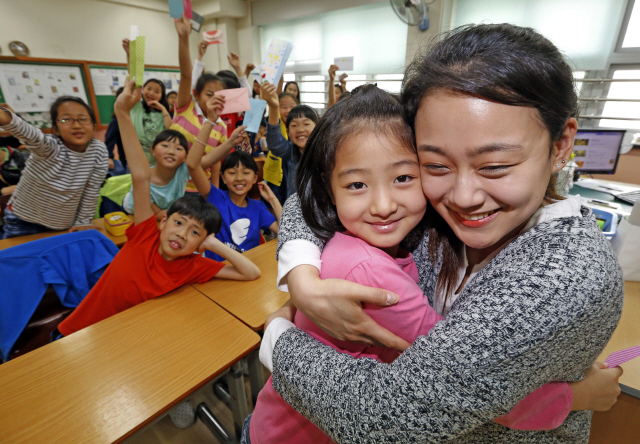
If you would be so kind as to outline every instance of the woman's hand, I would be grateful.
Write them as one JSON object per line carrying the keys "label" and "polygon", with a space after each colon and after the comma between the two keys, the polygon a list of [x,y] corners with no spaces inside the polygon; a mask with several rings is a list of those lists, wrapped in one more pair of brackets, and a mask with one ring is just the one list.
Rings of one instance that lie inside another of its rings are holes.
{"label": "woman's hand", "polygon": [[179,37],[184,38],[188,38],[191,31],[191,23],[189,19],[183,14],[181,18],[174,18],[174,24]]}
{"label": "woman's hand", "polygon": [[333,64],[329,67],[328,73],[329,73],[330,82],[332,83],[334,82],[336,73],[339,68],[337,65]]}
{"label": "woman's hand", "polygon": [[278,95],[276,91],[276,87],[270,83],[263,83],[261,87],[262,98],[267,101],[267,104],[271,107],[279,108],[279,100]]}
{"label": "woman's hand", "polygon": [[142,88],[140,87],[135,87],[135,82],[127,75],[123,92],[118,96],[114,105],[114,109],[116,113],[129,114],[130,110],[140,101]]}
{"label": "woman's hand", "polygon": [[206,102],[206,116],[209,121],[214,122],[218,119],[219,115],[224,107],[225,101],[225,97],[221,95],[215,95]]}
{"label": "woman's hand", "polygon": [[126,38],[122,40],[122,44],[123,48],[127,55],[128,57],[130,53],[130,40],[127,38]]}
{"label": "woman's hand", "polygon": [[373,345],[381,345],[403,351],[411,345],[409,343],[379,325],[363,311],[362,304],[367,303],[383,306],[393,305],[398,302],[398,296],[385,290],[367,287],[346,280],[332,279],[320,280],[317,268],[310,265],[297,266],[287,274],[287,281],[292,301],[295,305],[301,311],[323,330],[333,337],[342,340],[353,341]]}
{"label": "woman's hand", "polygon": [[596,362],[585,373],[585,378],[579,382],[569,383],[573,392],[573,398],[572,411],[579,410],[606,411],[612,408],[616,401],[621,391],[618,381],[623,372],[620,367],[608,368],[607,364]]}
{"label": "woman's hand", "polygon": [[205,40],[202,40],[202,41],[198,43],[198,53],[197,60],[201,61],[207,50],[209,45]]}

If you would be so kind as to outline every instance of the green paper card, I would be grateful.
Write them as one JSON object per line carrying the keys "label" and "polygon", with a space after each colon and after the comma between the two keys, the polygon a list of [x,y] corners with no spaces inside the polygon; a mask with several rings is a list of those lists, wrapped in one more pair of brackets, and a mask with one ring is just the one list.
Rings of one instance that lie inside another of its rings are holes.
{"label": "green paper card", "polygon": [[138,36],[135,40],[130,42],[129,74],[131,78],[135,80],[135,87],[139,87],[143,86],[144,80],[144,66],[145,44],[145,36]]}

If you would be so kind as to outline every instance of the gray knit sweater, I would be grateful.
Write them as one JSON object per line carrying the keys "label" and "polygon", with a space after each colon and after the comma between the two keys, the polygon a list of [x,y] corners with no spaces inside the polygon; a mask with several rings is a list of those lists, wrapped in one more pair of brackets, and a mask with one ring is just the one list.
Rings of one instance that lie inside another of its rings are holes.
{"label": "gray knit sweater", "polygon": [[[617,260],[608,243],[597,227],[592,212],[583,206],[582,216],[553,219],[533,227],[506,246],[461,292],[445,320],[438,323],[429,335],[421,337],[391,365],[368,359],[355,359],[322,344],[298,329],[289,329],[278,339],[274,351],[273,385],[277,392],[290,404],[339,443],[423,443],[427,442],[486,443],[587,443],[589,434],[591,411],[572,412],[559,428],[549,431],[522,431],[509,429],[490,421],[506,413],[530,392],[550,381],[577,381],[600,354],[614,330],[621,314],[623,298],[623,279]],[[279,245],[293,239],[306,239],[321,245],[304,224],[297,199],[292,197],[285,206],[279,230]],[[426,295],[433,295],[440,264],[429,261],[426,237],[414,253],[421,279],[420,285]]]}

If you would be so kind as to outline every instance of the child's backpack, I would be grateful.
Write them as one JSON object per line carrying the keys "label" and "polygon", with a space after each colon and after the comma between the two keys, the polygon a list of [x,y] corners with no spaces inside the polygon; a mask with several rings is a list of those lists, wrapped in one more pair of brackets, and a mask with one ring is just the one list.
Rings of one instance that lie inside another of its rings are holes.
{"label": "child's backpack", "polygon": [[27,151],[20,150],[9,147],[2,147],[1,149],[8,151],[9,156],[0,167],[0,185],[4,186],[17,185],[21,176],[22,171],[25,167],[26,161],[30,153]]}

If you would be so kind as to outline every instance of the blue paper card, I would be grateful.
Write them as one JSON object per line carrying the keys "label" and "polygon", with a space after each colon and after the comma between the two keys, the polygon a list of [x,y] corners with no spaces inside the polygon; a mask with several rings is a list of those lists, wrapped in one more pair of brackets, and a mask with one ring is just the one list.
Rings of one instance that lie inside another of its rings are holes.
{"label": "blue paper card", "polygon": [[243,123],[243,125],[247,127],[245,131],[254,133],[258,133],[261,120],[264,115],[267,102],[264,100],[258,99],[254,99],[250,98],[249,100],[251,108],[250,110],[245,112]]}
{"label": "blue paper card", "polygon": [[169,9],[170,15],[173,18],[181,18],[184,13],[184,4],[182,0],[168,0]]}

